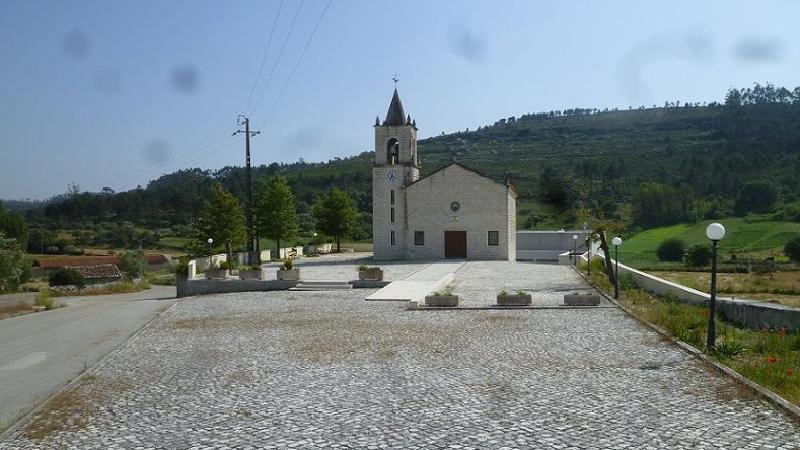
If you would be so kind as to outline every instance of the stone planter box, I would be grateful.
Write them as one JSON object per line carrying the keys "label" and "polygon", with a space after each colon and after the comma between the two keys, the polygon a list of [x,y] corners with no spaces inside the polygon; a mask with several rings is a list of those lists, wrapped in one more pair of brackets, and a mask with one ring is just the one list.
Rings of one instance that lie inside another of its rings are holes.
{"label": "stone planter box", "polygon": [[458,306],[458,299],[459,299],[457,295],[443,296],[431,296],[425,296],[425,306],[432,307],[454,307]]}
{"label": "stone planter box", "polygon": [[277,279],[279,280],[292,281],[296,281],[300,279],[300,268],[294,269],[279,269],[277,272]]}
{"label": "stone planter box", "polygon": [[257,270],[239,270],[239,278],[243,280],[264,280],[263,269]]}
{"label": "stone planter box", "polygon": [[208,269],[204,272],[207,279],[227,279],[229,273],[229,269]]}
{"label": "stone planter box", "polygon": [[497,304],[503,306],[528,306],[532,304],[532,296],[529,294],[522,295],[510,294],[504,294],[506,295],[498,294],[497,297]]}
{"label": "stone planter box", "polygon": [[382,281],[384,273],[382,269],[376,268],[375,269],[359,270],[359,280]]}
{"label": "stone planter box", "polygon": [[594,294],[564,294],[564,304],[568,306],[596,306],[600,304],[601,299],[600,295]]}

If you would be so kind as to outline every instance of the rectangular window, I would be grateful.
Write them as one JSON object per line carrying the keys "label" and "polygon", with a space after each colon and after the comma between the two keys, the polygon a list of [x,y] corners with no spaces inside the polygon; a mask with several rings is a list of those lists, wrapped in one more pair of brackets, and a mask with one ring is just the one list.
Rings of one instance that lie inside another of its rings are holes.
{"label": "rectangular window", "polygon": [[390,231],[390,245],[393,246],[395,245],[395,231]]}
{"label": "rectangular window", "polygon": [[393,223],[395,222],[395,210],[394,208],[390,208],[390,222]]}
{"label": "rectangular window", "polygon": [[414,236],[414,244],[417,246],[424,246],[424,232],[422,231],[415,231]]}
{"label": "rectangular window", "polygon": [[390,192],[390,205],[394,205],[395,203],[395,192],[396,191],[392,190]]}
{"label": "rectangular window", "polygon": [[488,234],[488,245],[491,246],[498,246],[499,244],[499,232],[497,231],[489,231]]}

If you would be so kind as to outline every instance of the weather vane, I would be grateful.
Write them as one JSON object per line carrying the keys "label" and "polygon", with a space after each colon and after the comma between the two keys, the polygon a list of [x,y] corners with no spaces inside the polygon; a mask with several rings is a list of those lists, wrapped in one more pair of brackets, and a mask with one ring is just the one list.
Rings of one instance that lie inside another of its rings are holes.
{"label": "weather vane", "polygon": [[392,79],[396,86],[399,80],[398,74],[396,72],[392,77]]}

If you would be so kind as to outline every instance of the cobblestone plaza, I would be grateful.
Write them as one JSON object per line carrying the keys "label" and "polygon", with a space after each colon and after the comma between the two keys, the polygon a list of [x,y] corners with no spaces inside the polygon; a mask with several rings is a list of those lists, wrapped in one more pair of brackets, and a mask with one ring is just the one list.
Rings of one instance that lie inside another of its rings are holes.
{"label": "cobblestone plaza", "polygon": [[[335,292],[268,292],[184,298],[67,393],[68,399],[44,416],[37,417],[0,444],[0,449],[39,448],[109,449],[200,448],[241,449],[256,448],[531,448],[560,449],[741,448],[800,449],[800,428],[778,410],[704,368],[699,362],[614,308],[440,311],[407,311],[402,303],[364,302],[373,289]],[[534,291],[534,304],[553,305],[566,289],[586,288],[568,268],[528,264],[471,262],[457,273],[455,290],[472,303],[492,303],[489,297],[501,289]],[[521,286],[508,284],[526,273]]]}

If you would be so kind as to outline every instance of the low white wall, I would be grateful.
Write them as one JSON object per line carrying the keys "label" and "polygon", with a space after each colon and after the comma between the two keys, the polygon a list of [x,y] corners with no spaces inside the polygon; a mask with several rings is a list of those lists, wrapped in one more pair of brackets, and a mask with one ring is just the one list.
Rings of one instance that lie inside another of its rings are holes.
{"label": "low white wall", "polygon": [[279,255],[279,259],[284,259],[288,256],[287,255],[292,253],[296,250],[297,256],[302,256],[303,254],[303,246],[299,245],[301,246],[291,247],[281,248],[280,251]]}
{"label": "low white wall", "polygon": [[194,259],[189,261],[188,266],[189,267],[188,278],[192,279],[196,277],[198,273],[204,272],[210,265],[217,265],[223,261],[227,261],[227,254],[216,254],[209,257],[202,257]]}
{"label": "low white wall", "polygon": [[[718,309],[721,315],[731,322],[754,329],[761,329],[765,327],[772,329],[784,328],[790,331],[800,330],[800,309],[777,304],[741,299],[722,298],[717,296]],[[709,294],[663,279],[619,263],[619,272],[620,276],[627,274],[631,276],[636,284],[640,288],[659,295],[669,295],[675,298],[680,302],[700,306],[707,305],[710,299]],[[601,254],[592,254],[593,259],[601,259],[605,256]],[[586,255],[581,255],[582,261],[587,261]]]}

